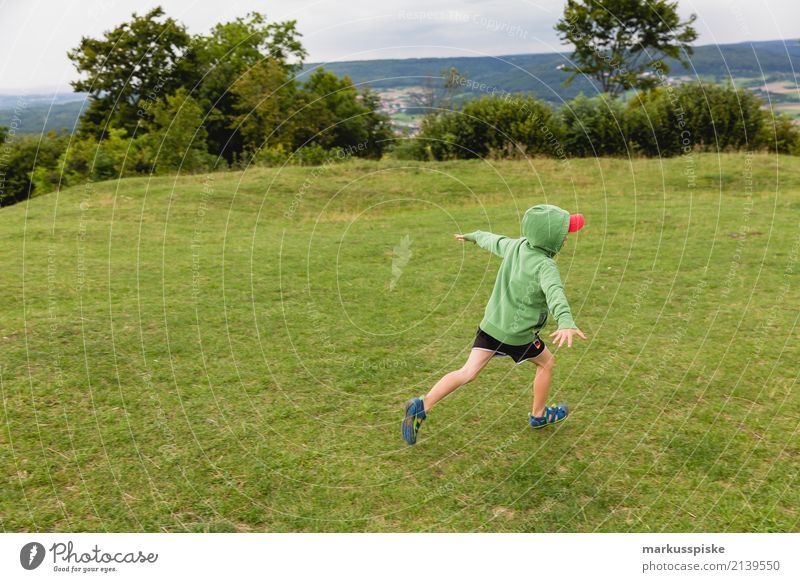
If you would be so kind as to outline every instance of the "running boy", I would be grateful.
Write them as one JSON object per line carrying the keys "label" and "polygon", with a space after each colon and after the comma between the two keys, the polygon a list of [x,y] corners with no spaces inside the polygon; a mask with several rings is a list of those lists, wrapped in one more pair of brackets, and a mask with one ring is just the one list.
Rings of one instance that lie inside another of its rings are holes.
{"label": "running boy", "polygon": [[409,445],[415,444],[421,424],[432,407],[451,392],[475,379],[493,356],[509,356],[518,364],[528,359],[536,365],[532,411],[529,417],[530,426],[537,429],[564,420],[569,413],[567,405],[545,406],[552,377],[554,358],[538,334],[547,322],[548,310],[553,312],[559,327],[551,336],[560,348],[566,342],[570,348],[575,337],[587,338],[575,325],[563,288],[558,268],[553,258],[559,252],[566,240],[568,232],[576,232],[584,226],[584,216],[570,213],[554,205],[537,205],[527,210],[522,221],[522,238],[514,239],[481,231],[455,236],[458,241],[471,241],[503,258],[493,290],[467,361],[463,367],[442,377],[424,397],[411,399],[406,405],[402,429],[403,437]]}

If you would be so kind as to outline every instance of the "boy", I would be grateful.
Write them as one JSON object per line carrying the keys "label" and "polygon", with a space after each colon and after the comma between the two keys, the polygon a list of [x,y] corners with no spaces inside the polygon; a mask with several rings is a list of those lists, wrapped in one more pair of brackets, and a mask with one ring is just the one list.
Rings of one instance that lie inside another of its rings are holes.
{"label": "boy", "polygon": [[422,422],[435,404],[451,392],[475,379],[493,356],[509,356],[518,364],[528,359],[536,365],[532,411],[528,418],[530,426],[537,429],[564,420],[570,412],[564,403],[554,407],[545,405],[552,377],[554,358],[538,334],[547,322],[549,309],[558,321],[558,329],[551,335],[561,348],[565,341],[571,349],[574,336],[587,339],[573,320],[554,257],[562,248],[568,233],[580,230],[585,222],[582,214],[571,214],[554,205],[537,205],[527,210],[522,221],[522,238],[514,239],[481,231],[454,235],[457,241],[471,241],[503,258],[497,275],[495,285],[468,359],[463,367],[442,377],[425,396],[407,401],[402,428],[403,437],[409,445],[414,445]]}

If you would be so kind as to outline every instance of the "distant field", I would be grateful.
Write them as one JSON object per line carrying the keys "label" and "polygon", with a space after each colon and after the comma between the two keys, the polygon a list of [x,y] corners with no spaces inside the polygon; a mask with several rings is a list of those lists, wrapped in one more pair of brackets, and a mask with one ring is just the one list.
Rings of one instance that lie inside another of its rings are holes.
{"label": "distant field", "polygon": [[[604,160],[440,163],[356,162],[317,168],[264,169],[180,178],[130,179],[71,189],[0,210],[2,400],[0,520],[4,531],[798,531],[800,500],[798,361],[800,158],[709,154],[666,160]],[[523,210],[545,200],[585,214],[588,226],[568,243],[559,263],[577,322],[590,340],[559,352],[552,400],[570,403],[574,414],[559,430],[527,430],[533,366],[494,361],[478,380],[455,393],[432,412],[416,447],[406,447],[399,430],[402,404],[464,361],[500,263],[479,248],[453,243],[452,232],[482,229],[517,236]],[[412,250],[408,263],[392,271],[395,248],[407,236]]]}
{"label": "distant field", "polygon": [[768,83],[764,85],[771,93],[784,94],[797,94],[798,88],[796,84],[794,83],[783,81],[775,81],[777,82]]}
{"label": "distant field", "polygon": [[781,113],[784,113],[791,116],[795,118],[795,124],[800,117],[800,103],[793,104],[791,103],[782,103],[774,106],[775,110]]}

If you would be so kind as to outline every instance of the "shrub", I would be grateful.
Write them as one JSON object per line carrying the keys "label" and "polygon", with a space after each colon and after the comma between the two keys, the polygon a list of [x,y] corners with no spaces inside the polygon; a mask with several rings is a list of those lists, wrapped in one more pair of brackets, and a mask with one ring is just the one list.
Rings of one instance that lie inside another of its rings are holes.
{"label": "shrub", "polygon": [[559,119],[563,128],[563,147],[570,155],[578,157],[609,156],[618,156],[628,153],[624,133],[625,119],[624,121],[625,108],[619,100],[604,96],[600,96],[590,99],[580,94],[576,99],[564,104],[559,110]]}
{"label": "shrub", "polygon": [[125,130],[119,129],[111,129],[105,134],[105,138],[98,142],[91,137],[74,140],[63,154],[59,163],[63,171],[62,184],[68,186],[78,184],[88,179],[95,181],[103,181],[137,173],[138,167],[142,162],[141,157],[142,153],[139,148],[133,148],[134,144],[126,136]]}
{"label": "shrub", "polygon": [[66,147],[67,136],[51,133],[41,136],[18,136],[8,137],[0,147],[0,206],[6,206],[53,189],[45,181],[34,180],[34,176],[47,177],[47,181],[57,183],[60,175],[59,160]]}
{"label": "shrub", "polygon": [[605,95],[589,98],[582,95],[561,107],[556,115],[544,104],[528,96],[489,96],[467,103],[461,111],[445,111],[427,116],[423,121],[419,138],[399,145],[395,155],[425,160],[442,160],[479,157],[518,158],[532,155],[569,156],[626,156],[632,153],[652,157],[669,157],[692,151],[730,151],[771,149],[779,152],[796,153],[800,150],[800,129],[788,119],[761,109],[761,100],[751,93],[731,87],[691,83],[675,87],[665,86],[637,95],[626,105]]}
{"label": "shrub", "polygon": [[[750,92],[722,86],[689,83],[676,87],[661,88],[638,96],[630,101],[625,113],[626,134],[632,149],[648,156],[670,156],[693,150],[714,151],[762,150],[770,146],[768,126],[772,123],[761,108],[761,100]],[[780,147],[788,147],[797,131],[781,122],[780,130],[776,126],[773,133],[781,133]]]}
{"label": "shrub", "polygon": [[487,96],[467,103],[461,111],[445,111],[426,117],[423,122],[419,138],[422,142],[420,150],[421,156],[436,160],[493,157],[516,158],[540,154],[557,156],[560,149],[561,126],[548,106],[532,97],[519,95],[506,95],[501,97]]}
{"label": "shrub", "polygon": [[[676,100],[670,101],[674,94],[669,94],[660,88],[646,93],[639,94],[629,102],[624,114],[624,130],[630,151],[650,157],[670,157],[681,153],[681,135],[684,130],[677,117]],[[691,143],[687,142],[690,150]]]}
{"label": "shrub", "polygon": [[794,122],[791,117],[784,114],[775,114],[770,110],[764,110],[763,113],[765,120],[760,139],[764,144],[766,149],[781,153],[796,155],[800,155],[800,129]]}

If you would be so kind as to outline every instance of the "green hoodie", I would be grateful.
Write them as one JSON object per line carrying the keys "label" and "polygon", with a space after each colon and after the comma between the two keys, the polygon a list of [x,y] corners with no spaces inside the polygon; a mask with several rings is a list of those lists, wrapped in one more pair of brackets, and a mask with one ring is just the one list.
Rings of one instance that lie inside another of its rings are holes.
{"label": "green hoodie", "polygon": [[576,328],[563,288],[558,268],[553,258],[560,250],[566,238],[569,226],[569,212],[552,205],[537,205],[527,210],[522,221],[522,238],[514,239],[481,231],[465,234],[464,238],[471,241],[503,258],[496,279],[495,285],[480,326],[487,333],[499,341],[511,345],[523,345],[531,342],[547,322],[548,310],[552,311],[558,323],[558,329]]}

